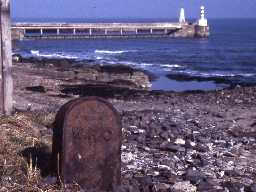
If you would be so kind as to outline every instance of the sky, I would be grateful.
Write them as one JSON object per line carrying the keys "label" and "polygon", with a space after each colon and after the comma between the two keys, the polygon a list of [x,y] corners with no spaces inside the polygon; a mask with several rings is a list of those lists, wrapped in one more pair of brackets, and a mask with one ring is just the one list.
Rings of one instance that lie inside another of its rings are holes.
{"label": "sky", "polygon": [[195,18],[199,17],[199,11],[200,5],[204,5],[206,8],[208,18],[256,18],[256,0],[11,0],[11,12],[12,18],[177,18],[181,7],[185,8],[187,18]]}

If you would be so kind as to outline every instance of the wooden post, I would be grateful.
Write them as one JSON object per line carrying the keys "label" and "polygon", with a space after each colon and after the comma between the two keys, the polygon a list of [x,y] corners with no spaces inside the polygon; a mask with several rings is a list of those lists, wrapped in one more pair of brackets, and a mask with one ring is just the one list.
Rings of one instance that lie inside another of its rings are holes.
{"label": "wooden post", "polygon": [[0,115],[3,115],[4,113],[4,97],[3,82],[3,73],[2,58],[2,31],[1,20],[2,10],[1,12],[2,8],[1,9],[2,5],[2,0],[0,2]]}
{"label": "wooden post", "polygon": [[10,0],[1,0],[0,3],[0,26],[0,44],[1,48],[0,53],[1,75],[1,87],[0,92],[1,90],[0,96],[1,100],[0,104],[1,114],[10,115],[12,115],[11,114],[13,110],[13,89],[12,68],[12,57],[11,36],[11,30],[10,9]]}

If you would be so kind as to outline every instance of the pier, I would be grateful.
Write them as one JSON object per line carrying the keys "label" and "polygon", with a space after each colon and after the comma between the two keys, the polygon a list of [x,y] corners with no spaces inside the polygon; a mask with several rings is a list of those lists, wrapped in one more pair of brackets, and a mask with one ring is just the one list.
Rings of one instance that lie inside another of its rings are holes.
{"label": "pier", "polygon": [[195,36],[196,32],[195,33],[196,26],[193,24],[167,23],[16,23],[12,25],[12,29],[13,39],[17,39],[21,40],[28,39],[77,39],[100,38],[129,38],[166,37],[191,37]]}
{"label": "pier", "polygon": [[89,38],[112,38],[117,37],[121,38],[134,37],[152,37],[169,36],[178,31],[182,29],[181,24],[177,23],[15,23],[12,27],[13,33],[20,39],[66,39]]}
{"label": "pier", "polygon": [[190,23],[186,22],[185,17],[185,12],[183,8],[181,11],[179,22],[166,22],[144,23],[12,23],[12,40],[37,39],[84,39],[107,38],[131,38],[170,37],[209,37],[209,27],[206,20],[204,16],[204,7],[201,7],[201,17],[198,22]]}

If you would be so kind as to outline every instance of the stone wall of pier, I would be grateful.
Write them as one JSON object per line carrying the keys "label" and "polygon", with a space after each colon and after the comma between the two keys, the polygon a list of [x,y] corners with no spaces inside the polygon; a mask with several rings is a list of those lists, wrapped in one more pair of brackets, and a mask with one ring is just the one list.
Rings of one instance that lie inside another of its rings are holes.
{"label": "stone wall of pier", "polygon": [[195,25],[195,37],[204,38],[209,36],[210,34],[210,30],[209,26],[203,26]]}

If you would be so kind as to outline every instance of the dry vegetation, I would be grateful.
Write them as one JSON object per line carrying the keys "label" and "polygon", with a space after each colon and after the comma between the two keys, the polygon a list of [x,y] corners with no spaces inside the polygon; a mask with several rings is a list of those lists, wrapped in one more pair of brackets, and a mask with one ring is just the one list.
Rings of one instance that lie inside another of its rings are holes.
{"label": "dry vegetation", "polygon": [[[50,191],[61,191],[61,185],[56,185],[54,178],[43,178],[42,175],[49,173],[50,159],[51,140],[42,136],[38,128],[40,125],[34,122],[39,120],[38,116],[33,116],[27,113],[17,113],[12,117],[2,117],[0,120],[0,146],[1,144],[0,153],[0,191]],[[45,116],[40,118],[47,124]]]}

